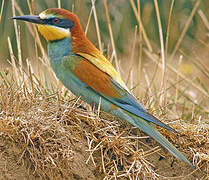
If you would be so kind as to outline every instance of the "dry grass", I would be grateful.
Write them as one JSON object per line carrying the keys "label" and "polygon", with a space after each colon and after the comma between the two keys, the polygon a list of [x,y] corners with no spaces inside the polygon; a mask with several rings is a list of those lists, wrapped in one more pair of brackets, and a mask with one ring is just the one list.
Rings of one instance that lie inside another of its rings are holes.
{"label": "dry grass", "polygon": [[[179,121],[173,122],[172,127],[182,132],[178,136],[169,133],[164,130],[160,131],[183,152],[187,154],[187,157],[198,167],[202,168],[193,173],[193,169],[187,167],[183,162],[175,161],[168,152],[162,153],[154,141],[148,141],[148,137],[143,134],[137,129],[116,119],[108,114],[97,111],[93,112],[86,110],[85,105],[80,100],[69,95],[59,97],[57,93],[53,93],[50,89],[46,89],[33,79],[33,91],[31,88],[29,80],[33,78],[26,73],[24,79],[28,79],[27,83],[21,82],[19,87],[11,72],[1,73],[2,80],[0,86],[1,108],[0,124],[1,138],[1,156],[8,161],[12,153],[14,164],[19,167],[24,166],[27,178],[56,179],[61,178],[80,179],[106,179],[119,178],[142,179],[162,178],[170,175],[171,171],[177,178],[188,176],[189,179],[207,177],[207,171],[206,161],[208,161],[208,125],[200,120],[198,125],[193,125]],[[10,165],[4,165],[7,173],[1,172],[3,177],[13,176]]]}
{"label": "dry grass", "polygon": [[[148,110],[165,122],[170,123],[170,125],[181,133],[177,135],[170,133],[163,129],[159,128],[160,132],[165,136],[182,152],[193,162],[197,170],[192,169],[184,163],[177,160],[169,153],[161,148],[154,140],[150,140],[147,136],[134,127],[116,118],[97,109],[93,111],[84,103],[69,92],[58,82],[50,68],[48,61],[36,30],[28,26],[31,34],[35,34],[35,40],[44,58],[40,58],[37,51],[38,65],[27,60],[24,67],[22,63],[20,35],[17,24],[15,26],[18,48],[18,59],[14,54],[10,39],[8,39],[11,62],[11,67],[7,70],[0,72],[0,176],[4,179],[208,179],[209,144],[208,109],[207,99],[209,95],[206,87],[200,82],[199,84],[185,76],[178,67],[173,66],[170,62],[161,63],[160,57],[152,52],[152,47],[143,28],[138,37],[144,37],[148,50],[144,48],[143,53],[156,64],[156,71],[152,71],[153,78],[140,63],[140,71],[144,72],[144,77],[146,85],[140,87],[141,101]],[[163,79],[168,79],[166,88],[159,91],[154,82],[154,77],[158,71],[165,71],[165,64],[166,68]],[[137,19],[139,27],[143,27],[139,13],[140,9],[139,0],[136,8],[134,1],[130,0],[131,5]],[[107,19],[113,45],[114,39],[111,28],[111,24],[108,13],[108,5],[105,4]],[[89,16],[89,21],[93,12],[95,22],[97,22],[94,0],[92,0],[92,10]],[[135,69],[130,69],[130,84],[132,88],[135,83],[131,72]],[[162,106],[159,100],[162,94],[166,97],[166,101]],[[99,28],[96,24],[98,40],[101,47],[101,39],[99,33]],[[13,0],[13,8],[21,12],[17,3]],[[200,65],[199,70],[203,69],[207,77],[208,69]],[[135,31],[133,45],[134,49],[137,36],[137,31]],[[138,48],[142,52],[142,42]],[[198,94],[197,98],[192,98],[194,94]],[[182,40],[180,36],[177,46]],[[189,18],[185,27],[188,28]],[[58,0],[58,6],[63,4]],[[138,60],[143,57],[140,53]],[[137,87],[142,82],[137,82]],[[201,13],[201,18],[205,15]]]}
{"label": "dry grass", "polygon": [[[170,176],[169,172],[175,172],[177,177],[190,174],[193,170],[184,168],[178,170],[179,166],[185,166],[185,164],[178,161],[178,164],[170,162],[173,157],[167,152],[166,155],[160,154],[166,159],[159,161],[159,147],[152,146],[154,142],[147,142],[146,136],[140,133],[140,131],[130,125],[119,122],[113,117],[104,113],[87,111],[84,104],[78,99],[73,99],[72,95],[66,95],[65,90],[60,96],[50,88],[45,87],[35,78],[35,74],[30,74],[34,70],[29,70],[27,74],[25,71],[23,76],[17,80],[11,71],[1,73],[2,80],[0,89],[1,105],[0,127],[1,133],[1,150],[3,158],[9,158],[8,149],[14,154],[17,165],[26,167],[29,177],[31,173],[33,177],[56,179],[59,178],[67,178],[76,179],[76,177],[83,178],[88,176],[89,179],[104,178],[109,179],[122,177],[133,178],[162,178],[163,176]],[[181,135],[176,136],[163,130],[161,132],[175,144],[183,152],[190,155],[190,161],[193,157],[194,164],[198,167],[202,167],[201,172],[195,172],[188,176],[188,178],[203,177],[207,175],[206,162],[208,159],[208,125],[201,121],[201,116],[198,124],[194,125],[177,120],[171,126],[180,131]],[[164,115],[161,110],[162,118],[166,118],[170,113]],[[15,65],[17,74],[21,72]],[[11,173],[8,169],[6,173]],[[11,168],[7,165],[6,168]],[[2,175],[7,176],[3,173]]]}

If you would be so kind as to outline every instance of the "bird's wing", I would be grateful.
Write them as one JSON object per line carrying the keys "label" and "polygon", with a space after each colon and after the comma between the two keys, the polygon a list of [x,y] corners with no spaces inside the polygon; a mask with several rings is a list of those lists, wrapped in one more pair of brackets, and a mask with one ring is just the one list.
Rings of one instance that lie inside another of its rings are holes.
{"label": "bird's wing", "polygon": [[[93,90],[102,97],[109,101],[113,104],[149,122],[151,122],[162,127],[174,132],[176,132],[176,131],[167,125],[163,123],[153,116],[146,111],[137,101],[137,100],[134,95],[133,95],[127,90],[126,86],[121,85],[120,81],[116,80],[109,73],[102,71],[105,69],[100,68],[93,64],[90,60],[83,56],[79,55],[75,58],[78,59],[79,59],[75,64],[73,69],[71,69],[72,73],[91,89]],[[68,67],[72,62],[72,58],[71,60],[69,56],[66,63]],[[87,57],[90,58],[89,54]],[[111,69],[112,64],[109,68]],[[114,69],[113,66],[112,69]]]}
{"label": "bird's wing", "polygon": [[99,52],[93,52],[90,54],[79,52],[81,53],[75,53],[78,55],[83,57],[89,61],[102,71],[106,73],[111,77],[127,91],[130,92],[129,90],[123,81],[118,73],[112,65],[109,60],[108,60]]}
{"label": "bird's wing", "polygon": [[[120,94],[122,94],[122,98],[119,99],[115,98],[109,98],[107,97],[108,100],[112,102],[112,103],[129,112],[130,112],[135,115],[140,117],[141,118],[145,120],[153,123],[176,133],[178,132],[174,130],[174,129],[165,124],[155,117],[145,110],[142,105],[138,102],[134,95],[128,92],[122,87],[117,82],[112,79],[111,78],[114,89],[117,89],[118,92],[122,91],[121,92]],[[123,95],[123,91],[126,91],[124,94]]]}

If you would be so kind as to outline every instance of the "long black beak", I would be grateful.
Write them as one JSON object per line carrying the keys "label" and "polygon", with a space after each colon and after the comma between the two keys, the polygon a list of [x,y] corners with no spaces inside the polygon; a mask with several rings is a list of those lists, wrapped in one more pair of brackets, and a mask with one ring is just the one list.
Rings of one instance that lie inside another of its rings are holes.
{"label": "long black beak", "polygon": [[34,15],[25,15],[23,16],[16,16],[12,17],[12,19],[21,20],[33,23],[38,24],[46,24],[43,22],[45,21],[39,18],[41,17]]}

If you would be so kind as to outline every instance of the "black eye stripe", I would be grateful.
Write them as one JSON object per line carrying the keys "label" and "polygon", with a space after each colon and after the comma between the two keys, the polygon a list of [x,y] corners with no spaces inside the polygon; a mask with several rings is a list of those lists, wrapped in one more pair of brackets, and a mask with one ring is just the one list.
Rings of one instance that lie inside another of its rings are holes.
{"label": "black eye stripe", "polygon": [[68,29],[73,27],[74,23],[71,21],[67,19],[63,19],[55,17],[53,18],[45,19],[44,22],[44,24],[54,25],[55,26]]}

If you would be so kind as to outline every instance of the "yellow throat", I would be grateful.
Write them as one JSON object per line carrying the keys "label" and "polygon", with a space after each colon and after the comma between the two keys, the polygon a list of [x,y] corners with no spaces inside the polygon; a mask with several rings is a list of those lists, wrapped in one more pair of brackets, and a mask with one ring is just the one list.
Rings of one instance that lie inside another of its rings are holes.
{"label": "yellow throat", "polygon": [[44,38],[48,41],[52,41],[59,40],[64,38],[72,36],[71,35],[70,30],[68,29],[61,28],[49,25],[38,25],[38,30]]}

